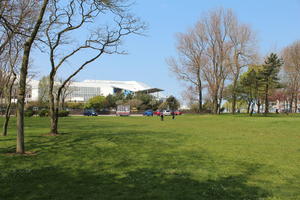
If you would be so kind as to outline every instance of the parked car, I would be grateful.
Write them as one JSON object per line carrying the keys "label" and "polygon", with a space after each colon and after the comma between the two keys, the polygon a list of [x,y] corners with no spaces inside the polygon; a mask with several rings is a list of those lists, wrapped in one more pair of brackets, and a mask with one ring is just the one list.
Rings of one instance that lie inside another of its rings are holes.
{"label": "parked car", "polygon": [[158,110],[154,112],[154,115],[160,116],[161,111]]}
{"label": "parked car", "polygon": [[151,110],[147,110],[142,114],[145,116],[153,116],[153,111]]}
{"label": "parked car", "polygon": [[175,113],[173,114],[178,115],[182,115],[182,112],[178,110],[177,110],[173,112]]}
{"label": "parked car", "polygon": [[169,110],[164,110],[163,113],[164,116],[170,116],[171,115],[171,111]]}
{"label": "parked car", "polygon": [[92,109],[87,109],[86,111],[85,109],[83,115],[86,116],[98,116],[97,112],[96,112]]}

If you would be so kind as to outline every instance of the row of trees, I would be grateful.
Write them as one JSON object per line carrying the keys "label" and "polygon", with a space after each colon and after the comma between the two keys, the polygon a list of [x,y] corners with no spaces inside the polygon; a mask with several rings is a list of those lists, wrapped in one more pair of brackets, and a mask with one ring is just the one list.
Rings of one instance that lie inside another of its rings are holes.
{"label": "row of trees", "polygon": [[236,101],[236,92],[237,82],[243,68],[254,61],[257,57],[256,52],[256,42],[255,35],[248,25],[240,23],[237,18],[231,10],[218,9],[210,12],[203,16],[197,23],[197,24],[186,33],[178,34],[177,39],[178,43],[177,46],[178,58],[170,58],[166,61],[170,65],[170,70],[176,75],[178,79],[188,82],[194,89],[197,95],[198,103],[199,107],[198,111],[202,111],[203,97],[203,92],[204,86],[208,89],[208,93],[213,105],[213,113],[220,113],[222,101],[224,97],[224,92],[226,81],[229,80],[233,82],[233,111],[235,111]]}
{"label": "row of trees", "polygon": [[[32,0],[2,0],[0,3],[0,36],[1,82],[3,76],[8,76],[6,89],[1,89],[1,93],[8,91],[4,96],[9,98],[14,91],[9,87],[17,82],[17,145],[16,152],[21,154],[25,153],[24,136],[24,110],[30,60],[30,55],[33,47],[38,48],[48,55],[49,59],[49,67],[50,71],[48,76],[49,80],[48,96],[49,100],[51,124],[50,133],[55,135],[58,134],[58,119],[59,103],[64,89],[71,79],[90,64],[105,54],[122,54],[126,52],[119,49],[123,38],[131,34],[141,34],[146,27],[139,19],[130,14],[129,8],[131,3],[125,0],[44,0],[40,1]],[[61,83],[54,92],[55,80],[62,69],[67,67],[71,62],[73,70],[69,70],[71,74],[64,74],[64,78]],[[78,62],[74,62],[75,58],[80,58]],[[7,128],[3,133],[7,134]],[[7,103],[12,102],[7,99]],[[9,114],[9,107],[7,111]]]}
{"label": "row of trees", "polygon": [[[256,105],[259,111],[261,106],[264,105],[265,113],[269,113],[269,99],[274,96],[278,88],[284,88],[284,95],[291,104],[297,104],[300,86],[300,42],[297,42],[285,48],[280,55],[272,53],[265,58],[264,62],[261,61],[258,51],[256,36],[249,25],[241,23],[231,10],[221,8],[209,12],[202,17],[196,24],[196,25],[185,33],[181,33],[177,35],[177,57],[172,57],[167,60],[170,70],[178,79],[187,83],[187,91],[189,92],[184,93],[184,98],[188,99],[193,105],[197,100],[198,112],[209,109],[216,114],[222,111],[222,103],[224,99],[230,103],[231,107],[230,109],[233,114],[237,111],[237,105],[244,101],[248,106],[248,111]],[[203,106],[203,99],[205,99],[205,109]]]}
{"label": "row of trees", "polygon": [[132,110],[140,111],[144,111],[149,109],[154,110],[162,110],[166,109],[177,110],[180,106],[180,104],[178,100],[173,96],[168,97],[165,101],[161,100],[159,100],[153,96],[152,95],[140,93],[141,94],[129,95],[120,94],[110,95],[106,96],[108,97],[100,96],[96,96],[92,98],[88,101],[84,107],[87,108],[92,108],[97,110],[98,111],[105,109],[114,109],[119,105],[130,105],[130,106]]}

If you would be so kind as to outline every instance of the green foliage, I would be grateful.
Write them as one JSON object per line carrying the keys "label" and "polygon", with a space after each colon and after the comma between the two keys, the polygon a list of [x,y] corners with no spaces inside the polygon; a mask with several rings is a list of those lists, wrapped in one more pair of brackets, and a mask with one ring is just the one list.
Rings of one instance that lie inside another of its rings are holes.
{"label": "green foliage", "polygon": [[66,105],[67,108],[76,109],[83,109],[85,105],[83,104],[85,103],[75,102],[67,102]]}
{"label": "green foliage", "polygon": [[48,116],[49,112],[48,110],[44,109],[43,109],[39,111],[38,114],[40,117],[44,117]]}
{"label": "green foliage", "polygon": [[27,117],[32,117],[34,115],[34,111],[32,110],[27,110],[24,112],[24,116]]}
{"label": "green foliage", "polygon": [[65,117],[69,116],[69,111],[61,110],[58,112],[58,116],[61,117]]}
{"label": "green foliage", "polygon": [[91,97],[93,98],[89,99],[85,106],[86,109],[90,109],[92,108],[96,110],[97,111],[101,110],[101,109],[105,108],[105,106],[106,98],[103,96],[94,96],[96,97]]}
{"label": "green foliage", "polygon": [[278,58],[277,54],[271,53],[266,59],[261,71],[260,70],[261,78],[262,82],[266,84],[270,84],[271,86],[276,87],[279,85],[279,79],[278,75],[281,67],[283,63],[282,59]]}
{"label": "green foliage", "polygon": [[170,110],[177,110],[180,106],[180,104],[178,100],[173,96],[169,96],[166,100],[167,103]]}
{"label": "green foliage", "polygon": [[161,110],[165,110],[169,108],[168,106],[169,106],[167,102],[165,102],[167,101],[163,102],[159,105],[158,109]]}

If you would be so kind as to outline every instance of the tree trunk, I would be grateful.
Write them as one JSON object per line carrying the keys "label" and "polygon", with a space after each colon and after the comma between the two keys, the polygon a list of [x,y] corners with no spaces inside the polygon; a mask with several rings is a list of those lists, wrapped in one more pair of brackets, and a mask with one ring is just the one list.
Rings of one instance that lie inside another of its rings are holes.
{"label": "tree trunk", "polygon": [[199,86],[198,84],[198,92],[199,100],[198,98],[199,108],[198,107],[199,110],[199,114],[201,112],[203,108],[202,107],[202,89],[201,82]]}
{"label": "tree trunk", "polygon": [[257,101],[257,112],[259,115],[260,111],[261,103],[259,99]]}
{"label": "tree trunk", "polygon": [[233,91],[232,98],[232,114],[235,114],[236,110],[236,103],[237,97],[236,92],[237,82],[237,78],[234,78],[233,86],[233,90],[232,93]]}
{"label": "tree trunk", "polygon": [[218,113],[218,96],[217,93],[214,97],[213,102],[213,113],[216,114]]}
{"label": "tree trunk", "polygon": [[292,113],[293,111],[293,106],[294,94],[292,93],[289,104],[289,112]]}
{"label": "tree trunk", "polygon": [[32,43],[30,45],[30,41],[27,41],[24,46],[24,52],[21,69],[20,70],[20,76],[18,93],[17,102],[17,112],[16,110],[17,116],[17,142],[16,153],[20,153],[23,154],[25,153],[24,136],[24,107],[25,103],[26,87],[26,81],[28,70],[28,66],[30,51]]}
{"label": "tree trunk", "polygon": [[247,114],[249,114],[251,105],[251,101],[249,101],[247,107]]}
{"label": "tree trunk", "polygon": [[267,82],[265,90],[265,112],[264,113],[265,115],[269,113],[269,99],[268,101],[269,93],[268,95],[269,91],[269,85]]}
{"label": "tree trunk", "polygon": [[5,120],[3,126],[3,136],[7,136],[7,131],[10,118],[11,110],[11,106],[12,94],[13,88],[16,78],[16,76],[14,75],[10,86],[9,87],[7,101],[7,105],[5,115]]}
{"label": "tree trunk", "polygon": [[19,80],[18,94],[17,101],[17,112],[16,110],[17,118],[17,142],[16,153],[20,153],[23,154],[25,153],[24,136],[24,107],[25,103],[26,87],[26,82],[28,70],[28,66],[30,53],[32,45],[35,39],[41,24],[48,2],[48,0],[44,0],[43,4],[40,11],[39,15],[33,30],[30,36],[26,41],[24,45],[24,52],[22,60],[22,63],[20,71]]}
{"label": "tree trunk", "polygon": [[254,103],[252,103],[251,108],[250,116],[252,116],[254,111]]}
{"label": "tree trunk", "polygon": [[298,107],[297,103],[298,105],[298,95],[296,93],[295,100],[295,111],[294,109],[295,113],[297,113]]}
{"label": "tree trunk", "polygon": [[54,88],[54,83],[55,73],[54,69],[53,69],[50,74],[49,79],[49,95],[48,93],[49,99],[49,107],[50,125],[50,134],[56,135],[58,134],[57,123],[57,118],[56,109],[58,109],[55,105],[55,100],[53,92]]}

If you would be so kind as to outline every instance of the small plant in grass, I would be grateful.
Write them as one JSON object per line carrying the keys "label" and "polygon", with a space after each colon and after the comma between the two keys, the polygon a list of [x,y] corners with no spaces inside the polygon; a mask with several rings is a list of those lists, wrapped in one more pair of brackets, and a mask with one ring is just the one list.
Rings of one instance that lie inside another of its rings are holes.
{"label": "small plant in grass", "polygon": [[39,111],[38,115],[41,117],[47,117],[49,113],[49,111],[45,109],[43,109]]}
{"label": "small plant in grass", "polygon": [[62,110],[58,112],[59,117],[65,117],[69,116],[69,111]]}
{"label": "small plant in grass", "polygon": [[34,111],[30,110],[26,110],[24,114],[26,118],[27,117],[32,117],[34,115]]}

